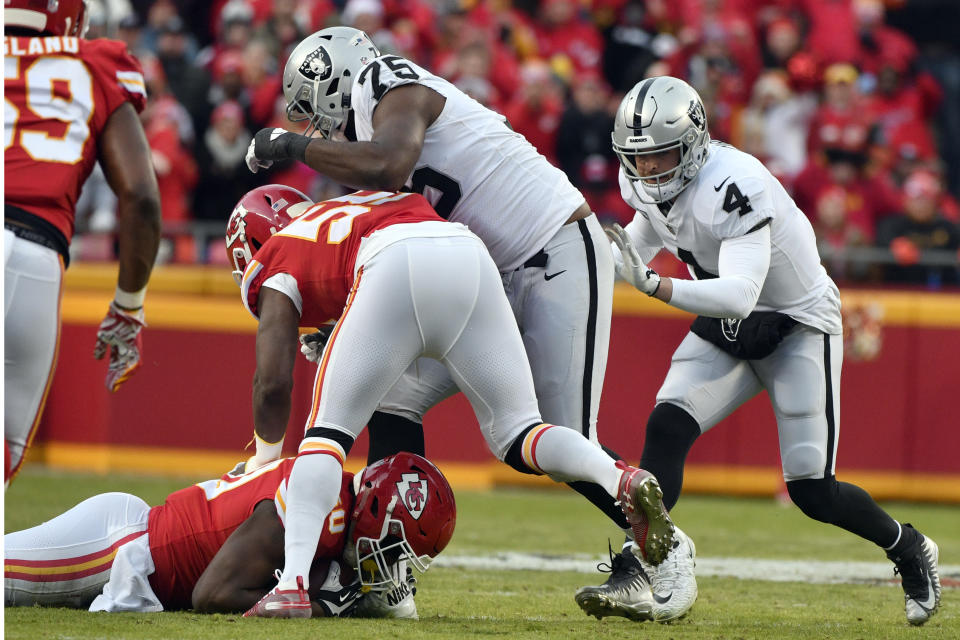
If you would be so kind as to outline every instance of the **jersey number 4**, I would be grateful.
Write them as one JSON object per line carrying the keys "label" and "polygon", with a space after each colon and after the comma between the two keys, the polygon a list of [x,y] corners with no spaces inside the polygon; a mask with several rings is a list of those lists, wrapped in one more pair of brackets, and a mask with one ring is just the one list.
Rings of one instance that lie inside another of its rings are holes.
{"label": "jersey number 4", "polygon": [[730,213],[737,211],[739,216],[745,215],[753,210],[748,197],[742,194],[735,182],[731,182],[728,186],[725,193],[722,207],[725,212]]}
{"label": "jersey number 4", "polygon": [[[10,148],[15,143],[19,129],[19,144],[30,157],[36,161],[72,164],[79,162],[83,156],[83,147],[91,133],[87,121],[94,109],[93,81],[88,70],[80,60],[62,57],[46,57],[34,61],[24,72],[26,90],[25,107],[41,122],[54,122],[63,123],[62,133],[58,135],[44,130],[28,130],[18,126],[23,115],[19,107],[4,97],[4,150]],[[20,59],[13,56],[4,57],[5,80],[16,80],[20,75]]]}

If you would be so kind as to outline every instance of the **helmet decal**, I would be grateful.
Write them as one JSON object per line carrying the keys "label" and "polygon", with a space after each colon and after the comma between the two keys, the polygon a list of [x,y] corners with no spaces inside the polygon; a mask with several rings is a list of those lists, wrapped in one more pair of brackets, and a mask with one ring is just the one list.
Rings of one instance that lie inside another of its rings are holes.
{"label": "helmet decal", "polygon": [[319,79],[321,81],[327,80],[331,75],[333,66],[329,55],[324,47],[320,47],[308,54],[299,68],[299,72],[305,77],[312,81]]}
{"label": "helmet decal", "polygon": [[417,473],[405,473],[401,475],[402,481],[396,483],[405,508],[415,520],[419,519],[425,509],[429,494],[427,487],[427,479],[422,477]]}

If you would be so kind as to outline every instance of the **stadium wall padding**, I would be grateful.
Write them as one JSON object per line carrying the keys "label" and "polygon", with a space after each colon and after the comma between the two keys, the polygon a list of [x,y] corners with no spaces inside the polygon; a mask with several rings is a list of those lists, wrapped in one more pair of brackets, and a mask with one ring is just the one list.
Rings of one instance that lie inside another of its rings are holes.
{"label": "stadium wall padding", "polygon": [[[244,309],[228,272],[222,268],[158,267],[147,298],[143,366],[115,395],[104,389],[105,363],[92,359],[96,329],[108,305],[115,282],[115,265],[76,266],[68,271],[62,308],[63,324],[58,368],[30,459],[75,468],[221,473],[250,453],[242,451],[252,436],[251,383],[255,366],[255,321]],[[838,478],[862,482],[879,497],[960,501],[960,294],[851,290],[842,292],[845,306],[876,304],[883,310],[882,350],[874,360],[845,359],[842,375]],[[618,283],[608,368],[599,419],[600,440],[632,462],[640,458],[646,419],[675,349],[693,318]],[[763,392],[699,439],[689,456],[685,488],[690,491],[766,495],[780,490],[777,433],[773,413]],[[496,462],[487,450],[468,403],[460,395],[440,404],[426,416],[427,454],[444,468],[456,469],[461,484],[537,483]],[[314,366],[298,357],[291,419],[285,449],[294,453],[308,409]],[[350,455],[354,466],[361,464],[367,448],[364,434]]]}

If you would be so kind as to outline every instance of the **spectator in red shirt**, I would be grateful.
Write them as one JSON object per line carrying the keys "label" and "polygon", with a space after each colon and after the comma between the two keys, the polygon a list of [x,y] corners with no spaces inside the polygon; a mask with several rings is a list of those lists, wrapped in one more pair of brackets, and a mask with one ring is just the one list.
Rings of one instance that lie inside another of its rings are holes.
{"label": "spectator in red shirt", "polygon": [[847,63],[834,63],[825,70],[823,77],[823,87],[822,102],[811,119],[807,141],[807,147],[810,154],[815,154],[827,147],[840,147],[850,149],[865,148],[875,134],[865,107],[865,102],[857,88],[858,73],[854,67]]}
{"label": "spectator in red shirt", "polygon": [[949,266],[925,266],[916,264],[925,251],[932,250],[956,252],[960,247],[960,230],[955,223],[944,218],[939,209],[942,187],[938,178],[930,172],[920,170],[910,175],[904,185],[904,215],[888,218],[879,226],[876,245],[890,248],[898,264],[885,268],[885,277],[888,281],[922,283],[937,287],[941,284],[957,284],[960,280],[957,259]]}
{"label": "spectator in red shirt", "polygon": [[544,0],[541,4],[539,16],[540,20],[535,24],[535,29],[540,57],[549,60],[556,57],[565,57],[569,59],[576,73],[599,71],[602,60],[603,41],[598,29],[587,19],[580,14],[577,0]]}
{"label": "spectator in red shirt", "polygon": [[547,64],[540,60],[530,60],[523,65],[520,72],[521,84],[513,99],[505,106],[504,113],[513,129],[524,136],[553,164],[557,165],[556,150],[556,135],[564,107],[559,85]]}

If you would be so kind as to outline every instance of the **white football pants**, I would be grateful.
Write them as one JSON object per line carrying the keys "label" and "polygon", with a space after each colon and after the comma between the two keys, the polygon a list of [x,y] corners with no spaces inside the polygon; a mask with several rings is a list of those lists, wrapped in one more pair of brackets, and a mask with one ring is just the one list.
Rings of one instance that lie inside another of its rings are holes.
{"label": "white football pants", "polygon": [[4,230],[5,279],[4,284],[4,434],[10,457],[10,479],[19,469],[25,452],[35,433],[55,370],[60,332],[60,300],[64,267],[61,256],[54,250],[17,237],[10,230]]}
{"label": "white football pants", "polygon": [[88,608],[92,611],[159,611],[163,608],[150,587],[148,577],[155,570],[149,548],[148,524],[149,506],[139,497],[124,493],[112,492],[91,497],[62,514],[33,528],[4,535],[5,606],[31,606],[35,604],[76,608]]}
{"label": "white football pants", "polygon": [[763,389],[767,390],[777,420],[783,476],[786,481],[813,478],[819,479],[834,473],[840,418],[840,381],[843,353],[842,334],[829,335],[805,325],[797,325],[771,355],[763,359],[749,361],[737,359],[692,333],[688,333],[673,355],[670,369],[657,395],[657,403],[668,402],[688,411],[704,433]]}
{"label": "white football pants", "polygon": [[324,427],[346,432],[355,437],[361,432],[384,395],[419,357],[431,358],[445,368],[470,401],[490,450],[501,460],[522,429],[541,422],[526,353],[494,263],[478,237],[464,233],[447,237],[405,238],[387,246],[363,263],[347,306],[327,344],[314,386],[314,403],[305,429]]}
{"label": "white football pants", "polygon": [[[539,409],[545,422],[574,428],[591,441],[597,443],[597,418],[608,353],[614,281],[614,266],[609,243],[596,217],[592,216],[563,226],[544,248],[549,257],[545,267],[524,267],[501,275],[503,287],[520,331],[532,373]],[[431,407],[458,391],[458,386],[443,366],[433,360],[421,359],[402,376],[380,404],[379,410],[419,422]]]}

